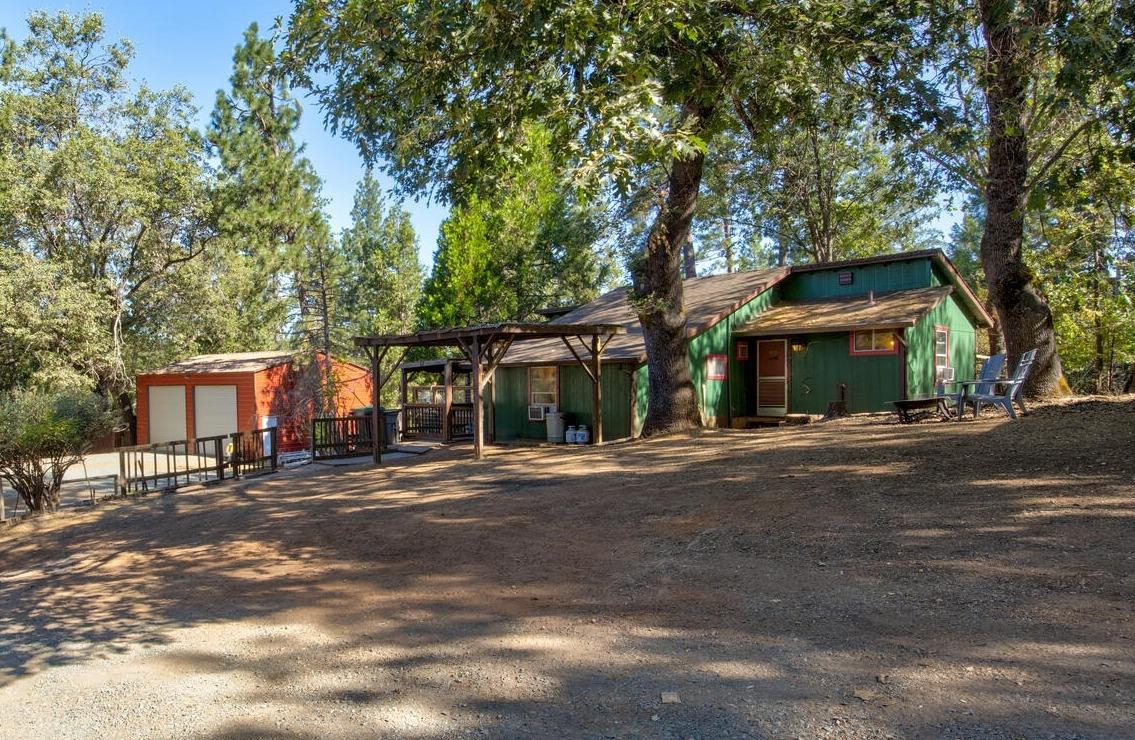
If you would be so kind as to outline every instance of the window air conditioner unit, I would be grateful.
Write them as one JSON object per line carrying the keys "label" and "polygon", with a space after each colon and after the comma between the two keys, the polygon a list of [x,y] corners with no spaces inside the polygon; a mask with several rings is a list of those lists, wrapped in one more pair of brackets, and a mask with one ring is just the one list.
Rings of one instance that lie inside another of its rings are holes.
{"label": "window air conditioner unit", "polygon": [[528,420],[531,422],[539,422],[545,420],[545,407],[542,405],[530,405],[528,408]]}

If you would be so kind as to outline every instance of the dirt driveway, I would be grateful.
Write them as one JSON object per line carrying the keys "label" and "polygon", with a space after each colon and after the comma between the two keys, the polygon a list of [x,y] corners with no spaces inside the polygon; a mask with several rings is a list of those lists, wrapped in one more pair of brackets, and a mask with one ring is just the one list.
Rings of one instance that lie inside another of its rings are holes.
{"label": "dirt driveway", "polygon": [[977,422],[899,426],[868,418],[767,432],[720,432],[589,450],[498,449],[477,465],[461,449],[374,468],[306,470],[208,490],[113,504],[0,532],[0,737],[486,736],[655,737],[1131,737],[1135,723],[1135,399],[1047,406],[1014,425],[995,417]]}

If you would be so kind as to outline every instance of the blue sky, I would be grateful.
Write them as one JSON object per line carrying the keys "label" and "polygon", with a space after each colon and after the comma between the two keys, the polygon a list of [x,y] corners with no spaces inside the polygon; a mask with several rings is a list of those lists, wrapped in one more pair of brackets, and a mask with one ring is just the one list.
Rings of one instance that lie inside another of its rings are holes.
{"label": "blue sky", "polygon": [[[132,77],[161,90],[181,84],[193,94],[199,107],[198,118],[201,128],[207,124],[217,90],[228,87],[233,52],[249,23],[257,20],[263,35],[278,16],[287,16],[293,5],[287,0],[174,1],[170,0],[93,0],[83,3],[57,2],[50,0],[28,3],[0,0],[0,26],[18,40],[26,34],[25,18],[30,9],[100,12],[104,17],[108,40],[129,39],[135,47],[135,57],[129,71]],[[307,144],[307,153],[324,182],[324,195],[329,201],[327,210],[335,230],[348,225],[354,189],[364,170],[354,146],[324,130],[320,111],[314,101],[306,101],[298,138]],[[407,200],[403,205],[410,212],[419,240],[422,265],[430,266],[440,224],[447,212],[445,207]],[[380,175],[388,186],[390,180]]]}
{"label": "blue sky", "polygon": [[[198,118],[201,128],[207,124],[217,89],[227,88],[234,51],[250,21],[258,21],[262,33],[266,33],[278,16],[288,16],[293,6],[289,0],[192,0],[91,0],[82,4],[44,0],[32,4],[0,0],[0,25],[18,39],[25,35],[25,17],[30,9],[102,12],[109,41],[127,37],[135,46],[135,58],[129,71],[133,77],[161,90],[180,84],[190,90],[199,105]],[[335,231],[348,225],[354,190],[364,168],[354,146],[323,129],[321,113],[313,100],[306,100],[298,138],[308,146],[306,152],[324,181],[323,195],[328,199],[328,213]],[[441,205],[409,200],[402,204],[410,214],[418,236],[421,263],[429,270],[440,225],[448,210]],[[928,225],[946,236],[960,217],[960,210],[945,210]],[[380,174],[382,181],[389,187],[389,179]]]}

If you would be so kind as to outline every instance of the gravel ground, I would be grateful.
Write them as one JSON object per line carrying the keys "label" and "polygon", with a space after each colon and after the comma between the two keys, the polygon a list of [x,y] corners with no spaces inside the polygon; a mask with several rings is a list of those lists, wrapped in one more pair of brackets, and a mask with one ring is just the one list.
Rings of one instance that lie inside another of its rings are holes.
{"label": "gravel ground", "polygon": [[460,448],[396,462],[385,468],[306,468],[236,484],[109,504],[19,524],[0,534],[0,737],[515,737],[1131,737],[1135,726],[1135,399],[1050,404],[1015,424],[993,415],[978,421],[899,426],[876,416],[759,433],[719,431],[596,449],[494,449],[477,464]]}

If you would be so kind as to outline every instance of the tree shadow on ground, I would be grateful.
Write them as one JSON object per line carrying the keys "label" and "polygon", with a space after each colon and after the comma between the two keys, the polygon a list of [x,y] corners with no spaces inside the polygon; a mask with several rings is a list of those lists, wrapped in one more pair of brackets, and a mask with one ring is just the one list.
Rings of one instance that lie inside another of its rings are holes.
{"label": "tree shadow on ground", "polygon": [[[480,464],[455,450],[386,467],[308,471],[118,505],[3,535],[0,634],[0,705],[50,668],[144,662],[177,684],[198,677],[222,681],[232,706],[211,720],[215,737],[368,733],[427,736],[457,733],[705,737],[806,735],[1123,735],[1131,725],[1135,670],[1131,654],[1135,500],[1135,402],[1044,408],[1014,424],[995,420],[907,427],[857,420],[760,433],[718,432],[606,448],[496,450]],[[678,692],[681,704],[662,704],[662,692]]]}

